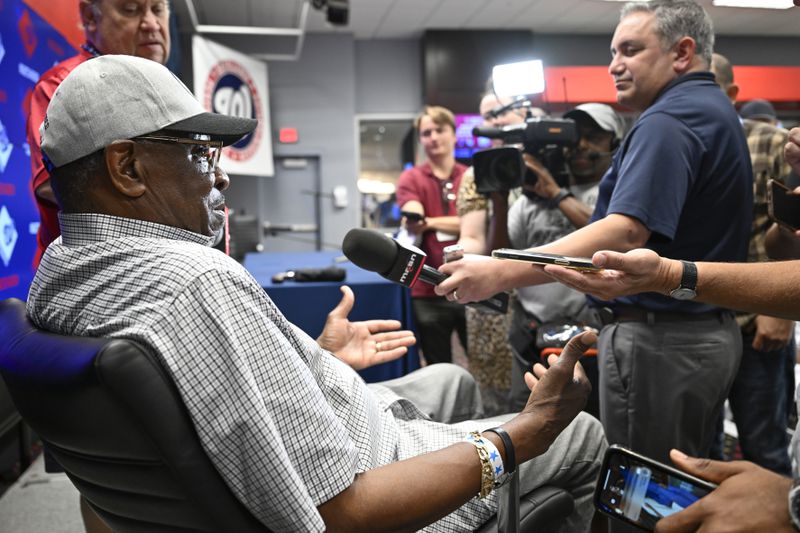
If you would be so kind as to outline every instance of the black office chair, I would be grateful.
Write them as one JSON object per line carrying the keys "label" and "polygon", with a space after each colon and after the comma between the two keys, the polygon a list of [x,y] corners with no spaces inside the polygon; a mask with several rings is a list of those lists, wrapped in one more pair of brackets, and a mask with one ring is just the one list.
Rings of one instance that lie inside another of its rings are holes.
{"label": "black office chair", "polygon": [[17,449],[17,460],[21,473],[30,465],[29,447],[31,443],[27,427],[12,401],[7,389],[3,382],[0,379],[0,450],[5,450],[9,443],[13,442]]}
{"label": "black office chair", "polygon": [[[24,303],[15,299],[0,301],[0,372],[21,415],[38,434],[80,492],[105,522],[117,532],[263,532],[268,531],[234,496],[205,453],[178,392],[159,362],[150,352],[133,341],[61,336],[36,329],[26,316]],[[559,489],[544,487],[523,497],[521,531],[547,531],[572,511],[573,501],[569,494]],[[478,531],[497,531],[497,517]],[[505,516],[515,516],[512,508]]]}

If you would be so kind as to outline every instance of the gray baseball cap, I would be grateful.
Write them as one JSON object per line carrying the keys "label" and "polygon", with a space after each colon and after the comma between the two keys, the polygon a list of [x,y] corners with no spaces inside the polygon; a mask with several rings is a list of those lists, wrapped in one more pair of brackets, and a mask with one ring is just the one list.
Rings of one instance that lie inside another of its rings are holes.
{"label": "gray baseball cap", "polygon": [[614,133],[616,139],[621,140],[623,139],[625,131],[624,125],[620,117],[611,106],[605,104],[595,103],[586,103],[577,106],[572,110],[564,114],[564,118],[568,118],[575,119],[579,116],[587,116],[591,119],[602,129]]}
{"label": "gray baseball cap", "polygon": [[227,145],[234,143],[255,129],[258,120],[207,112],[183,83],[165,67],[151,60],[125,55],[104,55],[84,62],[74,69],[58,87],[52,98],[40,129],[42,151],[55,167],[59,167],[100,150],[115,140],[128,139],[166,129],[177,133],[204,134]]}

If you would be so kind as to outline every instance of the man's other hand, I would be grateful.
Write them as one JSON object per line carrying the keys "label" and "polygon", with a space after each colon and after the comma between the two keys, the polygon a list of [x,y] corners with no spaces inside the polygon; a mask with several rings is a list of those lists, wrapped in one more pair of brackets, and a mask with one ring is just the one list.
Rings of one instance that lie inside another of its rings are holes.
{"label": "man's other hand", "polygon": [[746,461],[723,462],[689,457],[677,450],[672,450],[669,455],[676,466],[687,473],[719,485],[717,489],[680,512],[662,519],[656,524],[656,533],[685,533],[699,531],[735,533],[769,532],[774,533],[797,533],[791,523],[788,507],[788,494],[792,484],[792,479],[777,474]]}
{"label": "man's other hand", "polygon": [[757,315],[755,319],[756,330],[752,346],[755,350],[769,352],[779,350],[785,347],[791,339],[794,334],[794,321],[762,315]]}
{"label": "man's other hand", "polygon": [[407,353],[408,347],[416,343],[414,332],[406,330],[399,330],[401,323],[396,320],[374,320],[350,322],[347,317],[354,305],[354,293],[347,285],[340,288],[343,295],[342,300],[328,315],[323,331],[317,340],[318,344],[355,369],[359,370],[396,359]]}

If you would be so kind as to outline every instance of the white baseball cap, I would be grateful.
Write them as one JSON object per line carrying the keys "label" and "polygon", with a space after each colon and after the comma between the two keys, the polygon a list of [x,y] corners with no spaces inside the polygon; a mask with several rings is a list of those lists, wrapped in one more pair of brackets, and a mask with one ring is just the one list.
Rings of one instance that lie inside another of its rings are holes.
{"label": "white baseball cap", "polygon": [[624,137],[625,129],[621,118],[611,106],[599,103],[586,103],[577,106],[572,110],[564,114],[564,118],[568,118],[575,119],[579,116],[587,116],[593,120],[601,129],[614,133],[616,139],[621,141]]}
{"label": "white baseball cap", "polygon": [[56,168],[98,151],[116,140],[128,139],[166,129],[170,131],[209,135],[212,140],[220,140],[225,145],[234,143],[255,129],[258,120],[207,112],[183,83],[168,69],[155,61],[127,55],[105,55],[85,61],[74,69],[58,87],[52,98],[40,129],[42,153]]}

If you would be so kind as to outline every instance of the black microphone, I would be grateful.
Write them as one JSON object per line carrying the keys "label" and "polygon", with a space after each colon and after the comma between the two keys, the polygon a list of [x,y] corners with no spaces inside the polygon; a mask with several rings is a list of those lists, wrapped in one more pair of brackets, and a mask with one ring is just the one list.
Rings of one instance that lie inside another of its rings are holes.
{"label": "black microphone", "polygon": [[[391,281],[411,288],[418,279],[430,284],[437,285],[446,279],[447,275],[425,264],[426,254],[421,250],[413,246],[405,246],[377,231],[365,229],[354,228],[347,233],[343,241],[342,248],[344,255],[354,264],[366,270],[374,272]],[[486,300],[469,305],[500,313],[506,313],[508,306],[508,293],[499,293]]]}

